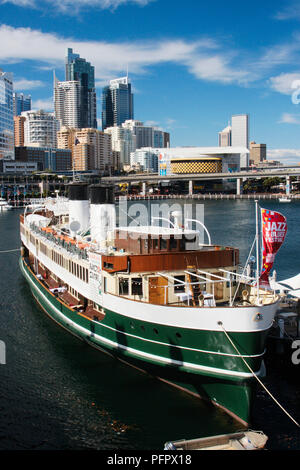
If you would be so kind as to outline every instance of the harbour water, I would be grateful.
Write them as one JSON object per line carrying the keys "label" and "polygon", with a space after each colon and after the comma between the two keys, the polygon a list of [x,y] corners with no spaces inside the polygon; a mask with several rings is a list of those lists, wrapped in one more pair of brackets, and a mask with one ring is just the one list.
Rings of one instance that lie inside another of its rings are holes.
{"label": "harbour water", "polygon": [[[192,438],[235,431],[241,426],[218,409],[209,406],[196,399],[87,346],[52,322],[40,309],[34,301],[18,267],[18,252],[0,253],[0,339],[6,344],[6,364],[0,364],[0,449],[4,450],[78,450],[162,450],[164,442],[184,438]],[[241,261],[245,261],[255,233],[255,210],[253,201],[204,201],[204,219],[214,243],[237,246],[241,252]],[[254,409],[252,428],[263,430],[269,437],[267,448],[281,450],[300,449],[300,431],[259,386]],[[276,398],[299,423],[300,420],[300,366],[287,365],[279,356],[266,355],[267,376],[263,381]],[[265,206],[279,211],[286,215],[288,223],[288,233],[284,244],[277,255],[275,267],[279,280],[300,273],[299,253],[300,245],[299,214],[300,202],[281,204],[275,201],[268,201]],[[11,250],[19,247],[19,210],[0,213],[0,251]]]}

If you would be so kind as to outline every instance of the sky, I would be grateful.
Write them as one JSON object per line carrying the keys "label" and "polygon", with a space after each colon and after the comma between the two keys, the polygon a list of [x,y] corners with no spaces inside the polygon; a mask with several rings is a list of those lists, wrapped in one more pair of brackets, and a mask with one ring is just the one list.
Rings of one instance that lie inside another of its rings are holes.
{"label": "sky", "polygon": [[68,46],[95,66],[98,120],[101,129],[101,89],[112,79],[125,76],[128,71],[134,94],[134,118],[159,127],[170,132],[171,146],[218,146],[218,132],[228,125],[233,114],[250,114],[250,140],[267,144],[267,157],[291,164],[300,162],[300,3],[293,0],[254,0],[246,3],[239,0],[205,2],[198,0],[69,0],[0,0],[0,68],[14,74],[14,90],[32,95],[33,109],[53,110],[53,70],[59,80],[65,80],[64,63]]}

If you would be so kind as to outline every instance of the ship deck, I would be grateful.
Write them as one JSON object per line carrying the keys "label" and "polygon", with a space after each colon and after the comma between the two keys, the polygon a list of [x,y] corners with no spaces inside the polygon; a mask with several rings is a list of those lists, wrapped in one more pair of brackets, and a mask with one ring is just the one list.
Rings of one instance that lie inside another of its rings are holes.
{"label": "ship deck", "polygon": [[33,266],[29,263],[32,271],[38,278],[41,283],[49,290],[60,300],[69,307],[75,310],[80,314],[87,317],[92,320],[101,321],[105,316],[103,313],[96,309],[91,305],[84,305],[84,301],[79,299],[74,296],[67,290],[63,292],[56,292],[52,290],[59,289],[64,286],[58,283],[52,276],[48,274],[46,270],[39,265],[37,274],[34,273]]}

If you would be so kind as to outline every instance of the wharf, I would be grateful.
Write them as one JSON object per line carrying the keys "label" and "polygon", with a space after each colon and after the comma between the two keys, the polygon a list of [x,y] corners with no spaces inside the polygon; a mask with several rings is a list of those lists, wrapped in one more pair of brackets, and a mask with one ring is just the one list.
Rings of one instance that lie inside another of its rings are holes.
{"label": "wharf", "polygon": [[[202,200],[254,200],[258,199],[269,200],[277,200],[283,197],[283,194],[273,193],[267,193],[245,194],[228,194],[224,193],[204,194],[194,194],[135,194],[120,196],[115,197],[118,200],[157,200],[176,199],[180,199],[187,200],[185,199]],[[300,194],[291,194],[287,197],[293,201],[300,200]]]}

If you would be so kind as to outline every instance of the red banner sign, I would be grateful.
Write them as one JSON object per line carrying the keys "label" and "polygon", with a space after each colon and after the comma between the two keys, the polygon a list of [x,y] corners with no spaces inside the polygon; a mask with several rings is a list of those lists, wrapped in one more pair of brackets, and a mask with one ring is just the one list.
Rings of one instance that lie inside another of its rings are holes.
{"label": "red banner sign", "polygon": [[268,278],[274,262],[275,256],[284,241],[287,231],[287,225],[286,218],[281,213],[261,208],[262,234],[262,268],[260,276],[260,284],[268,286],[269,282]]}

